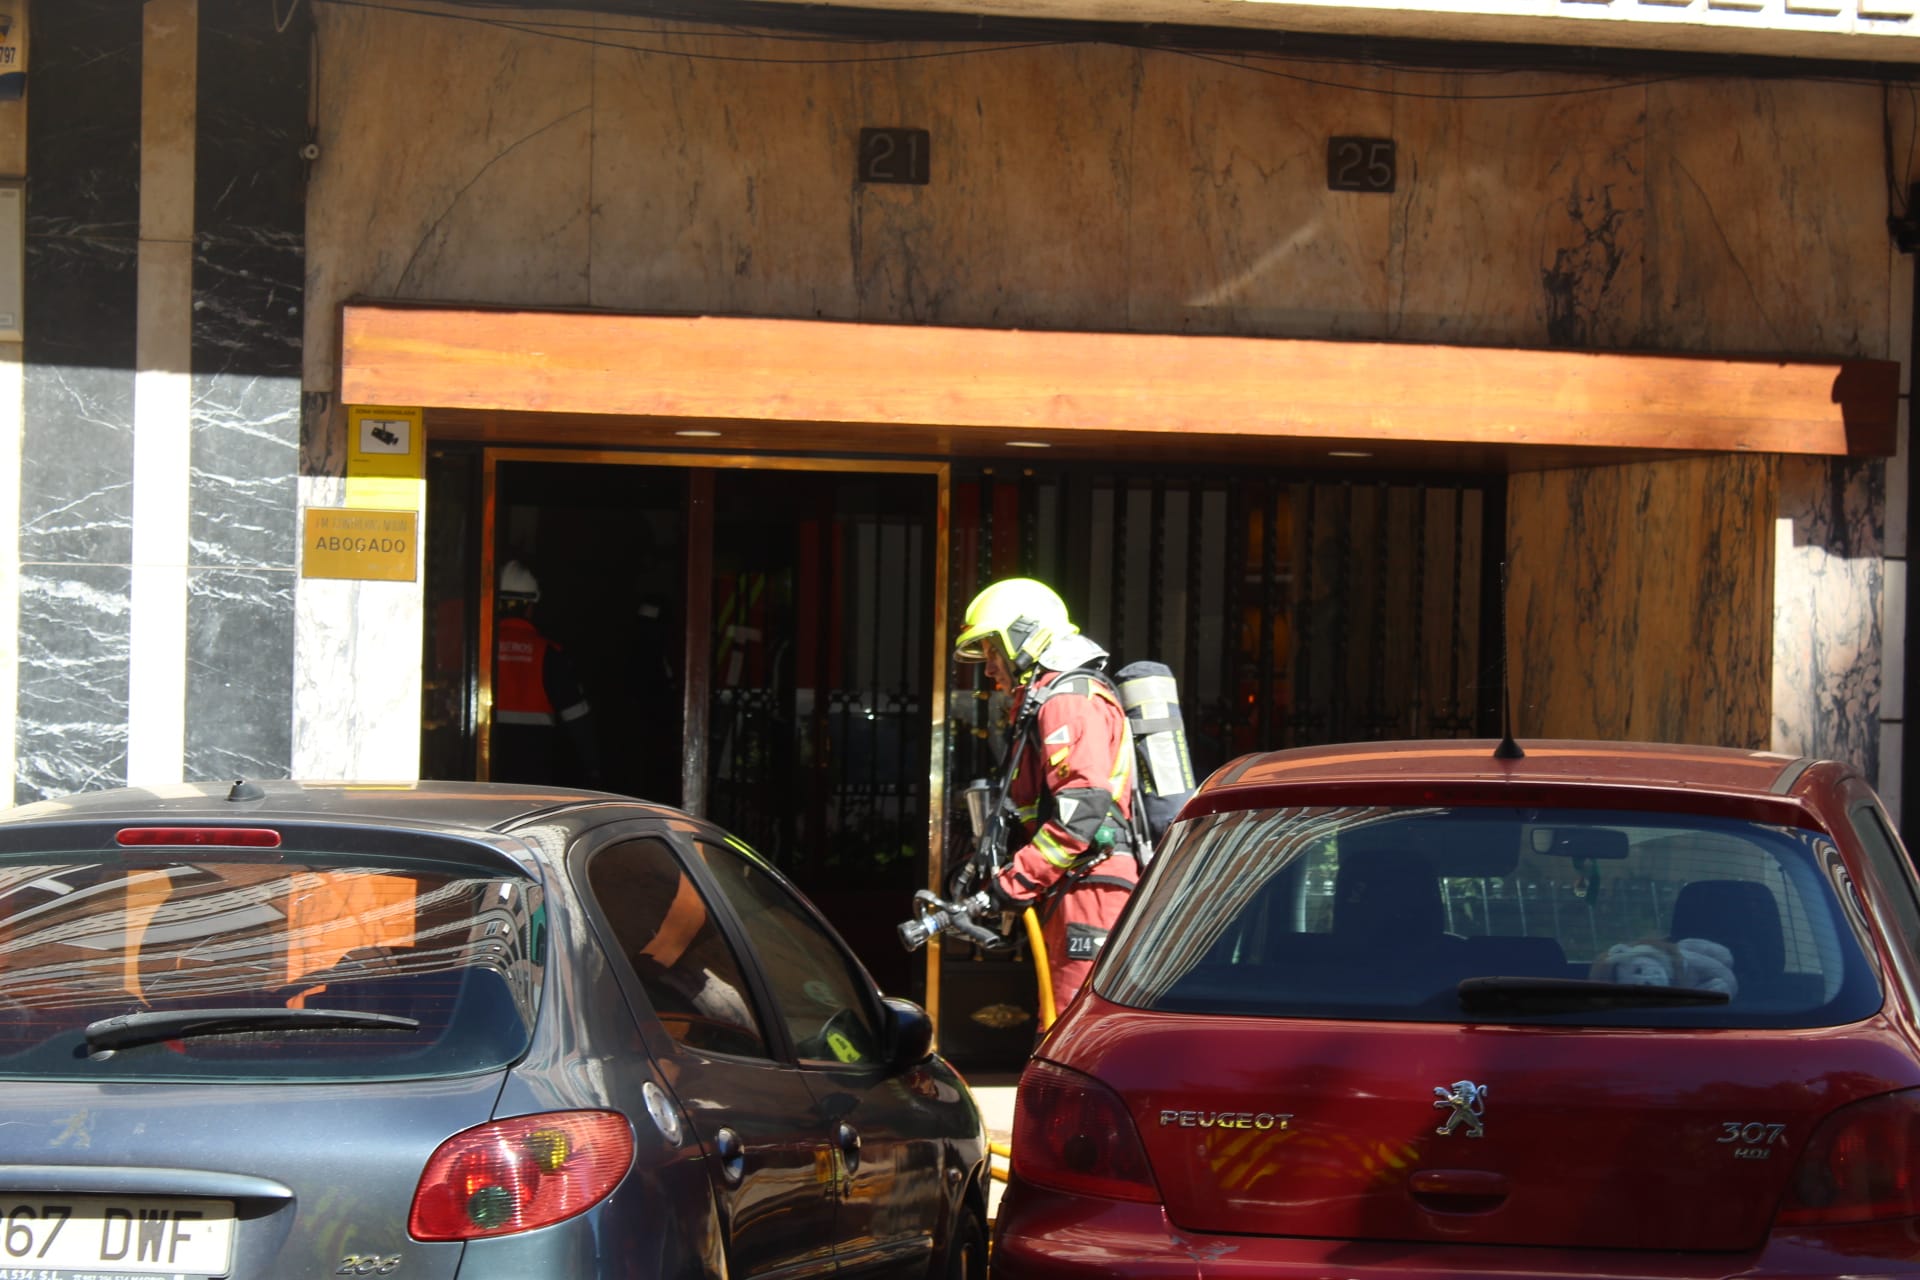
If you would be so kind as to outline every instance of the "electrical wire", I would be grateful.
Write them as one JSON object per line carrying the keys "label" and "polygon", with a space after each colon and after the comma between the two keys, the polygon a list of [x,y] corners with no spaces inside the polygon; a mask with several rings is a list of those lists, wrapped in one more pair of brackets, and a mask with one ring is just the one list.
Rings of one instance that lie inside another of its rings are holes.
{"label": "electrical wire", "polygon": [[[371,9],[461,21],[598,48],[684,58],[697,61],[744,64],[831,66],[932,60],[1027,49],[1057,47],[1068,42],[1055,40],[942,49],[922,52],[812,58],[785,58],[693,52],[663,47],[627,44],[595,38],[562,34],[542,29],[543,24],[525,24],[513,21],[417,10],[365,0],[316,0],[341,7]],[[687,38],[703,38],[702,32],[661,33]]]}
{"label": "electrical wire", "polygon": [[1314,86],[1406,99],[1452,101],[1514,101],[1562,98],[1621,91],[1692,78],[1681,73],[1574,88],[1507,93],[1484,93],[1470,94],[1416,91],[1337,82],[1235,61],[1230,58],[1188,50],[1169,49],[1162,52]]}
{"label": "electrical wire", "polygon": [[[1788,60],[1714,57],[1715,69],[1689,67],[1654,75],[1626,75],[1597,63],[1604,50],[1566,48],[1548,51],[1472,46],[1446,46],[1451,51],[1474,47],[1482,66],[1373,53],[1378,41],[1347,38],[1344,47],[1320,47],[1341,39],[1218,28],[1179,29],[1175,39],[1211,38],[1211,45],[1171,43],[1165,26],[1120,27],[1099,22],[916,15],[912,19],[871,11],[840,11],[753,1],[734,6],[784,20],[787,27],[744,28],[737,22],[715,23],[710,12],[676,12],[673,0],[630,0],[633,9],[609,9],[608,17],[688,23],[699,31],[654,26],[610,29],[601,24],[527,17],[529,0],[443,0],[449,7],[480,12],[462,13],[414,7],[403,0],[313,0],[318,4],[469,23],[594,48],[717,63],[824,66],[900,63],[1075,45],[1100,44],[1171,54],[1326,89],[1424,101],[1537,101],[1633,90],[1691,79],[1740,77],[1858,85],[1910,84],[1920,68],[1864,64],[1861,72],[1812,71]],[[1352,83],[1282,69],[1275,64],[1324,64],[1459,78],[1551,73],[1605,78],[1605,83],[1512,92],[1429,91]],[[619,37],[707,40],[718,39],[844,44],[941,44],[959,47],[855,56],[787,57],[720,53],[629,43]],[[1256,35],[1289,43],[1285,50],[1219,50],[1219,44]],[[513,13],[514,17],[480,16],[487,13]]]}

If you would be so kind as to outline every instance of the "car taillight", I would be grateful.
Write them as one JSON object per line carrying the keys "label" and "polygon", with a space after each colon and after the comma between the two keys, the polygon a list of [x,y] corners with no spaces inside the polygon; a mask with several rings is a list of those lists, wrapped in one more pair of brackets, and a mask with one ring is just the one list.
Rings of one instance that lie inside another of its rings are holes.
{"label": "car taillight", "polygon": [[1836,1110],[1816,1129],[1797,1166],[1776,1219],[1776,1225],[1795,1227],[1859,1223],[1920,1216],[1920,1090],[1909,1090],[1868,1099]]}
{"label": "car taillight", "polygon": [[139,827],[121,829],[116,834],[116,843],[124,847],[159,846],[199,846],[277,848],[282,841],[277,830],[262,828],[215,827]]}
{"label": "car taillight", "polygon": [[635,1153],[631,1128],[625,1116],[610,1112],[580,1111],[534,1115],[493,1122],[457,1134],[440,1145],[428,1162],[413,1199],[408,1232],[420,1241],[462,1240],[510,1234],[550,1225],[582,1212],[606,1196],[627,1173]]}
{"label": "car taillight", "polygon": [[1094,1078],[1036,1059],[1025,1068],[1018,1088],[1010,1161],[1014,1174],[1024,1180],[1059,1190],[1128,1201],[1158,1202],[1161,1198],[1138,1133],[1120,1097]]}

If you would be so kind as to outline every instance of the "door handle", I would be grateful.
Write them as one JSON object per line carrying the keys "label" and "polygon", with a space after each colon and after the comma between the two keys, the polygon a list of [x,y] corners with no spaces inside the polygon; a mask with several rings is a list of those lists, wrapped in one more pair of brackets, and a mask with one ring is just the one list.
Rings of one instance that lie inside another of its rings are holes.
{"label": "door handle", "polygon": [[843,1121],[837,1126],[836,1140],[848,1173],[856,1172],[859,1165],[862,1142],[857,1130],[851,1125]]}
{"label": "door handle", "polygon": [[714,1148],[719,1161],[723,1178],[729,1186],[738,1186],[743,1178],[745,1154],[744,1145],[735,1131],[724,1127],[715,1133]]}

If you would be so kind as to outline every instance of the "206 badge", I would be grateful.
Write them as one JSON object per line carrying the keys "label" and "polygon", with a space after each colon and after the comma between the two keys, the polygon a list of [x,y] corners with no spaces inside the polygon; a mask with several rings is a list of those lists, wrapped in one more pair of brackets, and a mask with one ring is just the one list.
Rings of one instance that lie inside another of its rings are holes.
{"label": "206 badge", "polygon": [[1463,1080],[1448,1086],[1434,1088],[1434,1107],[1450,1109],[1444,1124],[1434,1131],[1443,1136],[1451,1134],[1462,1125],[1466,1126],[1466,1136],[1477,1139],[1485,1134],[1482,1119],[1488,1086],[1478,1085],[1471,1081]]}

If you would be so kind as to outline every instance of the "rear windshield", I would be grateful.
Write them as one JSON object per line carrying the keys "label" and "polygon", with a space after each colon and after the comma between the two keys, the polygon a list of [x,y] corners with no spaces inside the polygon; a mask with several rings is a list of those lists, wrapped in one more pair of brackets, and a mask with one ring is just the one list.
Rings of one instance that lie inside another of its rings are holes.
{"label": "rear windshield", "polygon": [[[1881,993],[1834,887],[1839,855],[1825,838],[1801,829],[1730,820],[1612,811],[1343,807],[1231,812],[1180,823],[1094,977],[1097,991],[1120,1004],[1152,1010],[1268,1016],[1451,1022],[1529,1022],[1651,1026],[1812,1027],[1856,1021],[1880,1007]],[[1603,992],[1597,982],[1670,991]]]}
{"label": "rear windshield", "polygon": [[0,1077],[87,1079],[316,1080],[445,1076],[500,1068],[525,1052],[538,999],[545,920],[538,884],[514,874],[452,868],[443,863],[374,865],[360,855],[285,853],[268,861],[225,851],[158,850],[104,861],[98,853],[0,857]]}

